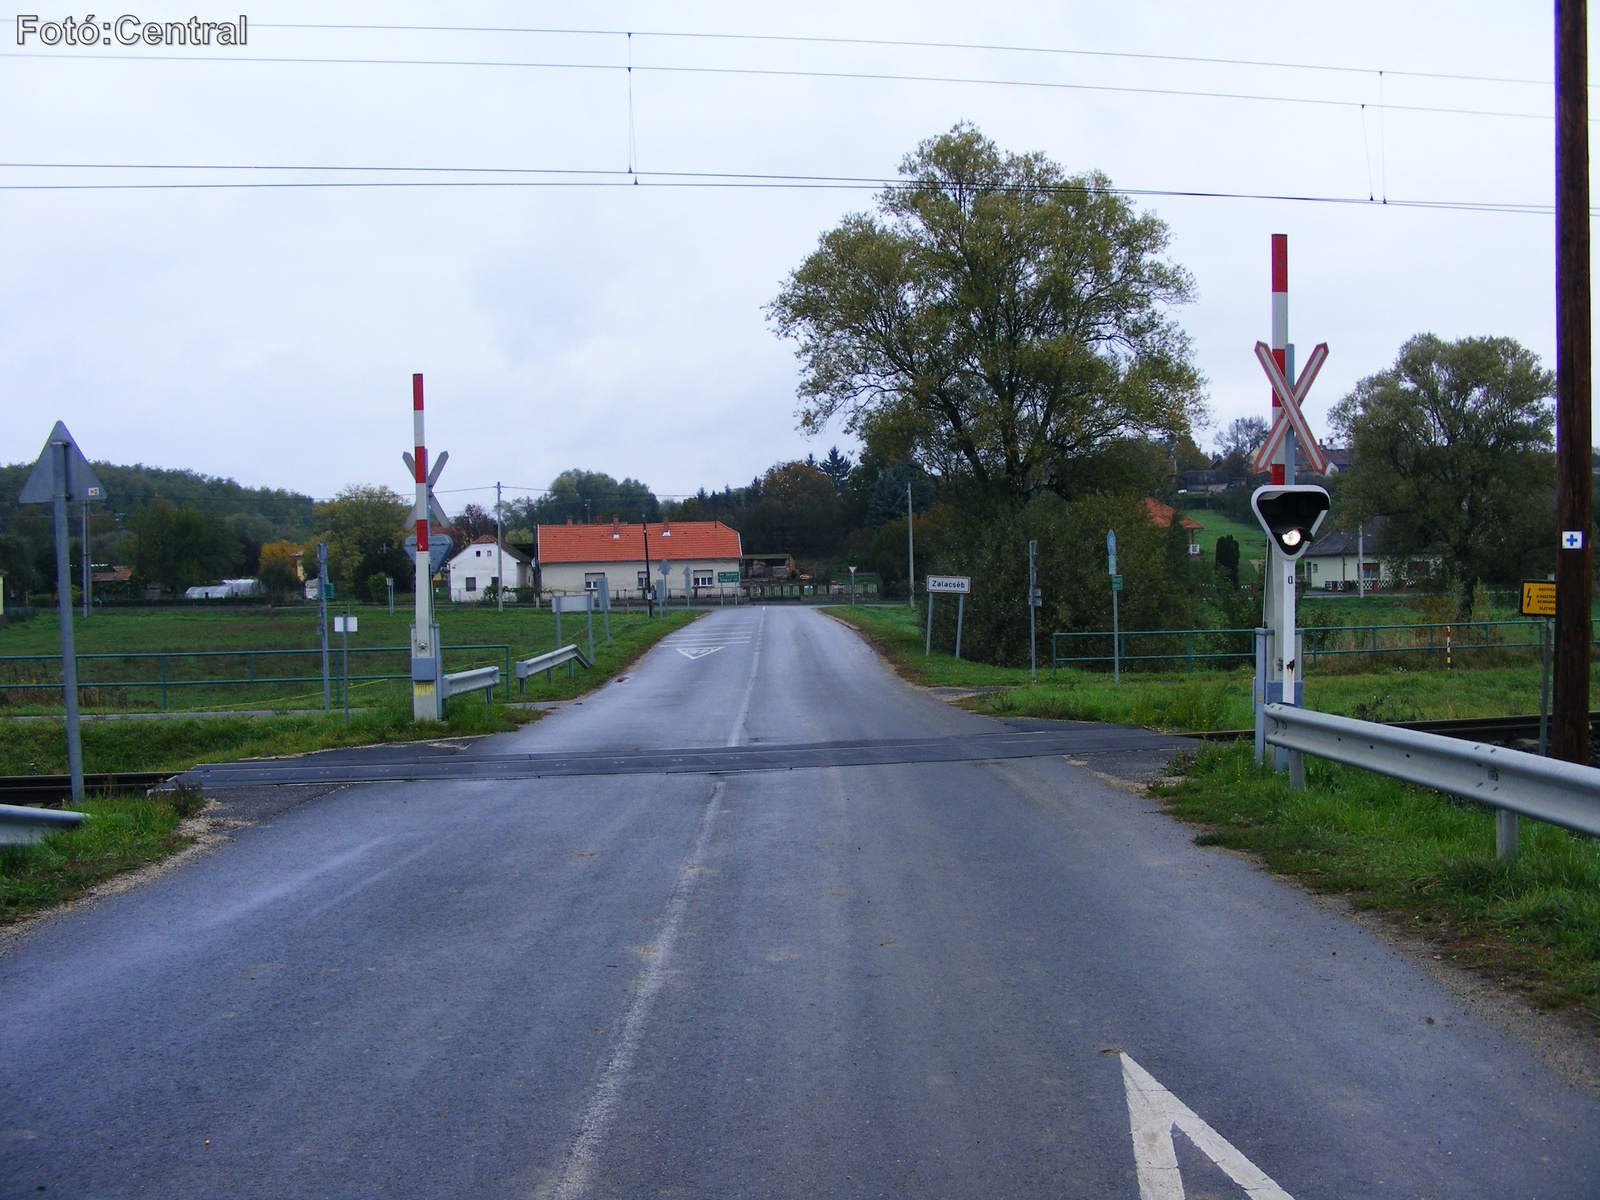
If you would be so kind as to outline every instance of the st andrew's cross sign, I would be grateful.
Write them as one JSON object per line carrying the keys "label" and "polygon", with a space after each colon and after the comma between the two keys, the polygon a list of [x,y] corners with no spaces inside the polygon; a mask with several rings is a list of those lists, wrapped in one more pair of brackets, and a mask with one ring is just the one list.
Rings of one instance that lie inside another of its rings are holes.
{"label": "st andrew's cross sign", "polygon": [[1278,455],[1288,430],[1292,427],[1297,435],[1299,447],[1305,455],[1309,467],[1318,474],[1325,474],[1328,466],[1326,457],[1304,418],[1301,407],[1315,378],[1328,355],[1327,343],[1316,345],[1294,387],[1290,385],[1275,359],[1273,350],[1264,343],[1257,341],[1254,352],[1267,374],[1280,405],[1274,416],[1274,422],[1266,439],[1257,451],[1252,464],[1258,472],[1268,470]]}

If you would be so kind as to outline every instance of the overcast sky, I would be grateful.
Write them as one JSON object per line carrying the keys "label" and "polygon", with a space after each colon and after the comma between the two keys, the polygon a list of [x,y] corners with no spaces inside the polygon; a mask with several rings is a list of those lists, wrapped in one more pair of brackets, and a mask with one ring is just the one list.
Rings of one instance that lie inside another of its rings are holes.
{"label": "overcast sky", "polygon": [[[183,468],[327,497],[351,482],[406,486],[399,455],[410,443],[410,373],[426,373],[430,449],[451,452],[439,489],[452,510],[500,480],[516,491],[543,486],[569,465],[640,477],[664,496],[746,482],[775,461],[852,445],[839,430],[808,440],[794,429],[796,361],[762,311],[823,230],[872,203],[869,188],[684,186],[684,173],[890,178],[915,143],[966,119],[1009,151],[1042,151],[1071,171],[1099,168],[1122,188],[1391,201],[1388,206],[1152,195],[1138,200],[1171,225],[1173,258],[1194,274],[1199,298],[1180,312],[1208,381],[1213,425],[1267,411],[1268,391],[1251,346],[1269,335],[1269,234],[1290,235],[1290,333],[1302,357],[1324,340],[1332,353],[1308,404],[1314,428],[1357,379],[1388,366],[1408,335],[1513,335],[1554,365],[1551,86],[1422,76],[1405,72],[1548,82],[1553,38],[1549,3],[936,3],[679,4],[239,2],[202,20],[250,19],[247,47],[18,47],[11,13],[0,46],[0,328],[0,461],[32,460],[58,417],[92,458]],[[35,184],[422,182],[497,186],[22,190]],[[516,169],[573,175],[84,168],[81,164]],[[665,34],[978,43],[1035,50],[947,49]],[[1398,207],[1400,200],[1536,206],[1533,213]],[[496,30],[287,28],[294,24],[492,27]],[[1205,63],[1040,50],[1244,60],[1296,66]],[[196,9],[137,8],[143,20],[186,20]]]}

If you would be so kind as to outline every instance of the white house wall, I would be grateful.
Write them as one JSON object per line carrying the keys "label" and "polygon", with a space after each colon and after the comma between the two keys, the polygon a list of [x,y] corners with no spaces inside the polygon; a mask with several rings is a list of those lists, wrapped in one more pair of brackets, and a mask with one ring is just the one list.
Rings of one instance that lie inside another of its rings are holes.
{"label": "white house wall", "polygon": [[[501,549],[498,563],[494,545],[469,545],[453,557],[447,565],[450,595],[454,602],[473,602],[481,600],[492,579],[499,578],[506,580],[506,599],[513,600],[516,589],[530,585],[532,580],[532,566]],[[467,578],[472,578],[477,586],[469,591],[466,585]]]}
{"label": "white house wall", "polygon": [[[541,566],[540,576],[542,593],[578,595],[586,591],[586,576],[601,572],[606,576],[608,591],[613,599],[641,598],[637,575],[645,570],[645,562],[640,560],[632,562],[579,563],[546,563]],[[739,573],[739,559],[681,561],[668,558],[672,570],[668,581],[668,596],[684,596],[684,569],[711,573],[712,585],[694,589],[695,596],[734,596],[740,591],[737,583],[716,583],[718,573]],[[652,585],[660,581],[659,560],[650,562],[650,581]]]}

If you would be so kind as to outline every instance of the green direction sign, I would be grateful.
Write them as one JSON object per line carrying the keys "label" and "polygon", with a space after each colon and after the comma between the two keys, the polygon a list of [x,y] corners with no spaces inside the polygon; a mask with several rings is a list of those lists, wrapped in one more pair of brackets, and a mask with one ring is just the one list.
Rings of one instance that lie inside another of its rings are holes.
{"label": "green direction sign", "polygon": [[1122,590],[1123,586],[1123,577],[1119,574],[1111,575],[1111,585],[1114,592]]}
{"label": "green direction sign", "polygon": [[719,571],[717,574],[717,582],[720,584],[737,584],[739,581],[739,573],[736,571]]}

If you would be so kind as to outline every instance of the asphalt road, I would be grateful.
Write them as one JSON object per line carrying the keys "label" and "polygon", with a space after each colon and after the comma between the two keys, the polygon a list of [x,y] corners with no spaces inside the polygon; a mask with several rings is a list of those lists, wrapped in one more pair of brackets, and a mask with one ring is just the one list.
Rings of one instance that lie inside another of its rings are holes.
{"label": "asphalt road", "polygon": [[[165,878],[37,925],[0,956],[0,1197],[999,1197],[1591,1197],[1600,1191],[1600,1107],[1523,1044],[1480,1020],[1405,955],[1235,855],[1192,845],[1192,832],[1102,776],[1117,751],[1099,757],[893,764],[749,772],[357,784],[281,810]],[[898,683],[851,632],[814,610],[746,608],[710,614],[657,647],[633,673],[517,734],[486,740],[461,758],[968,735],[997,727]]]}

